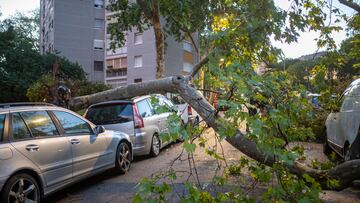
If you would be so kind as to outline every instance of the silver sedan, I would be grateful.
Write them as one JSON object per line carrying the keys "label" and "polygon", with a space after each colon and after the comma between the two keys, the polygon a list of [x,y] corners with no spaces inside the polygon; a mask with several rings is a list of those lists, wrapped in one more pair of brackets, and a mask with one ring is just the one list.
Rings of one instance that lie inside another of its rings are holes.
{"label": "silver sedan", "polygon": [[41,198],[54,192],[65,186],[110,168],[115,167],[119,173],[124,173],[129,170],[132,157],[132,145],[128,135],[120,132],[106,130],[101,126],[96,126],[87,120],[75,113],[69,110],[49,105],[29,104],[18,104],[0,104],[0,202],[4,203],[15,202],[40,202]]}

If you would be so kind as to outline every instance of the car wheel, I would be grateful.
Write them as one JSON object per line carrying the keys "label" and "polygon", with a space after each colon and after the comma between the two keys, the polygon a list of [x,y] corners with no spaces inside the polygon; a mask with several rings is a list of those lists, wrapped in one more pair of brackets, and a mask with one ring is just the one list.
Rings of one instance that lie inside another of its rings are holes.
{"label": "car wheel", "polygon": [[132,156],[132,151],[131,153],[130,147],[127,143],[123,142],[121,142],[118,147],[117,149],[116,164],[116,169],[122,174],[126,173],[130,168]]}
{"label": "car wheel", "polygon": [[7,203],[20,202],[18,203],[29,202],[39,203],[41,198],[41,196],[40,189],[36,180],[31,176],[27,174],[17,174],[9,179],[9,180],[5,185],[2,192],[0,199],[0,202]]}
{"label": "car wheel", "polygon": [[195,126],[199,126],[200,122],[199,117],[197,115],[194,122]]}
{"label": "car wheel", "polygon": [[323,146],[323,153],[327,155],[329,155],[332,151],[329,145],[327,140],[325,140]]}
{"label": "car wheel", "polygon": [[155,134],[154,136],[153,134],[152,142],[151,146],[150,155],[154,157],[158,156],[160,152],[160,141],[159,136]]}

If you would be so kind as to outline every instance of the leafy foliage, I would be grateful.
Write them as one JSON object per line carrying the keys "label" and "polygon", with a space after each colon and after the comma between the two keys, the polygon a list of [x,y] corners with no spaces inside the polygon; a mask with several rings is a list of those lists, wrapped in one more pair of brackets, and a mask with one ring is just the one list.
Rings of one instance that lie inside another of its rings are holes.
{"label": "leafy foliage", "polygon": [[[101,84],[94,84],[86,81],[86,75],[79,64],[71,62],[67,59],[54,54],[48,54],[40,55],[39,50],[39,11],[35,10],[30,16],[20,13],[18,13],[11,17],[0,22],[0,78],[1,76],[0,84],[2,88],[2,93],[0,97],[0,102],[27,101],[45,101],[52,102],[56,93],[56,89],[59,84],[67,84],[73,91],[73,96],[89,94],[109,89],[108,86]],[[54,69],[55,64],[57,64],[58,70]]]}
{"label": "leafy foliage", "polygon": [[[256,146],[268,155],[276,157],[276,162],[271,168],[262,163],[242,158],[237,165],[231,165],[224,176],[216,176],[211,184],[222,185],[231,184],[228,177],[248,174],[255,187],[258,183],[265,184],[275,180],[277,184],[268,184],[265,192],[258,198],[265,202],[319,202],[320,184],[307,174],[298,176],[289,172],[286,167],[293,165],[295,160],[304,158],[303,149],[298,147],[289,147],[290,142],[313,139],[322,131],[325,118],[329,112],[339,107],[334,95],[339,94],[348,82],[358,75],[358,38],[359,18],[357,14],[349,20],[352,36],[342,44],[338,51],[330,34],[343,28],[336,25],[342,15],[338,9],[321,0],[315,2],[308,0],[292,1],[288,10],[283,10],[277,7],[274,2],[265,0],[237,1],[226,0],[206,2],[170,1],[162,2],[162,14],[168,22],[166,29],[173,35],[177,36],[173,25],[190,29],[195,25],[201,30],[203,53],[212,53],[205,70],[205,79],[206,89],[224,92],[218,101],[219,105],[229,107],[222,119],[216,119],[226,127],[217,130],[216,139],[223,139],[233,135],[246,122],[246,129],[241,129],[245,136],[256,142]],[[288,43],[296,41],[302,31],[319,31],[318,46],[327,48],[327,55],[309,60],[287,60],[285,70],[282,64],[277,64],[281,51],[270,43],[270,38]],[[205,152],[219,162],[226,162],[223,156],[211,148],[206,147],[207,140],[199,135],[202,131],[201,127],[183,128],[179,126],[178,120],[175,114],[168,119],[171,137],[184,137],[183,147],[189,158],[189,163],[193,160],[191,156],[198,147],[203,148]],[[231,201],[236,202],[255,201],[247,196],[247,192],[241,189],[230,189],[225,193],[211,193],[199,183],[184,183],[187,193],[179,198],[184,202],[222,202]],[[255,71],[259,63],[274,64],[273,69],[260,77]],[[309,101],[308,92],[320,93],[320,110],[315,109]],[[141,194],[151,194],[156,196],[141,196],[142,201],[150,201],[159,200],[153,189],[141,190]],[[331,167],[331,164],[320,164],[313,161],[313,167],[323,169]],[[327,12],[329,8],[335,24],[327,23]],[[196,16],[196,12],[201,13],[200,21],[192,20],[189,14]],[[336,185],[338,180],[328,180],[329,184]],[[158,195],[165,197],[163,193],[171,190],[161,190]],[[179,20],[181,25],[171,24]],[[179,13],[173,8],[179,8]],[[198,3],[198,7],[193,6]]]}

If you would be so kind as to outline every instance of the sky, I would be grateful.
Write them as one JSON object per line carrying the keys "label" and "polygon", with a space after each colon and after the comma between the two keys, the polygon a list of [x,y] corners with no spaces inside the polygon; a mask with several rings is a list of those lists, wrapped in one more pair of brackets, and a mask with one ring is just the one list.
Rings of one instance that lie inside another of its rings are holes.
{"label": "sky", "polygon": [[[315,53],[317,50],[316,42],[313,40],[319,36],[319,34],[315,32],[305,32],[300,35],[297,43],[293,43],[289,44],[279,42],[271,41],[275,46],[282,49],[284,54],[286,58],[296,58],[308,54]],[[16,11],[25,12],[38,8],[41,0],[0,0],[0,10],[2,14],[1,19],[3,19],[14,14]],[[345,30],[340,32],[334,32],[333,36],[337,45],[338,45],[346,38],[346,34]],[[348,15],[355,13],[351,9],[341,5],[337,0],[333,0],[333,6],[338,8]],[[289,7],[289,0],[275,0],[276,5],[283,9],[287,10]],[[341,25],[344,26],[346,22],[341,22]]]}

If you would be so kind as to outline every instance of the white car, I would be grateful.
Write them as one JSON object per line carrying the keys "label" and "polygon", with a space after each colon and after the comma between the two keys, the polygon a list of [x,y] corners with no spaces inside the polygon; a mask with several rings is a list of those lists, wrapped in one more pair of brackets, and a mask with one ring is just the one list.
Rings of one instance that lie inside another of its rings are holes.
{"label": "white car", "polygon": [[349,86],[344,92],[340,98],[342,104],[339,112],[332,113],[328,115],[326,122],[326,140],[324,146],[324,153],[328,153],[332,150],[339,154],[345,161],[360,158],[360,79],[356,79],[358,80],[353,81]]}
{"label": "white car", "polygon": [[177,106],[178,114],[181,118],[183,122],[183,124],[193,124],[198,125],[200,120],[200,117],[198,113],[187,103],[178,95],[176,94],[170,94],[172,95],[168,95],[168,96],[173,104],[176,106]]}

